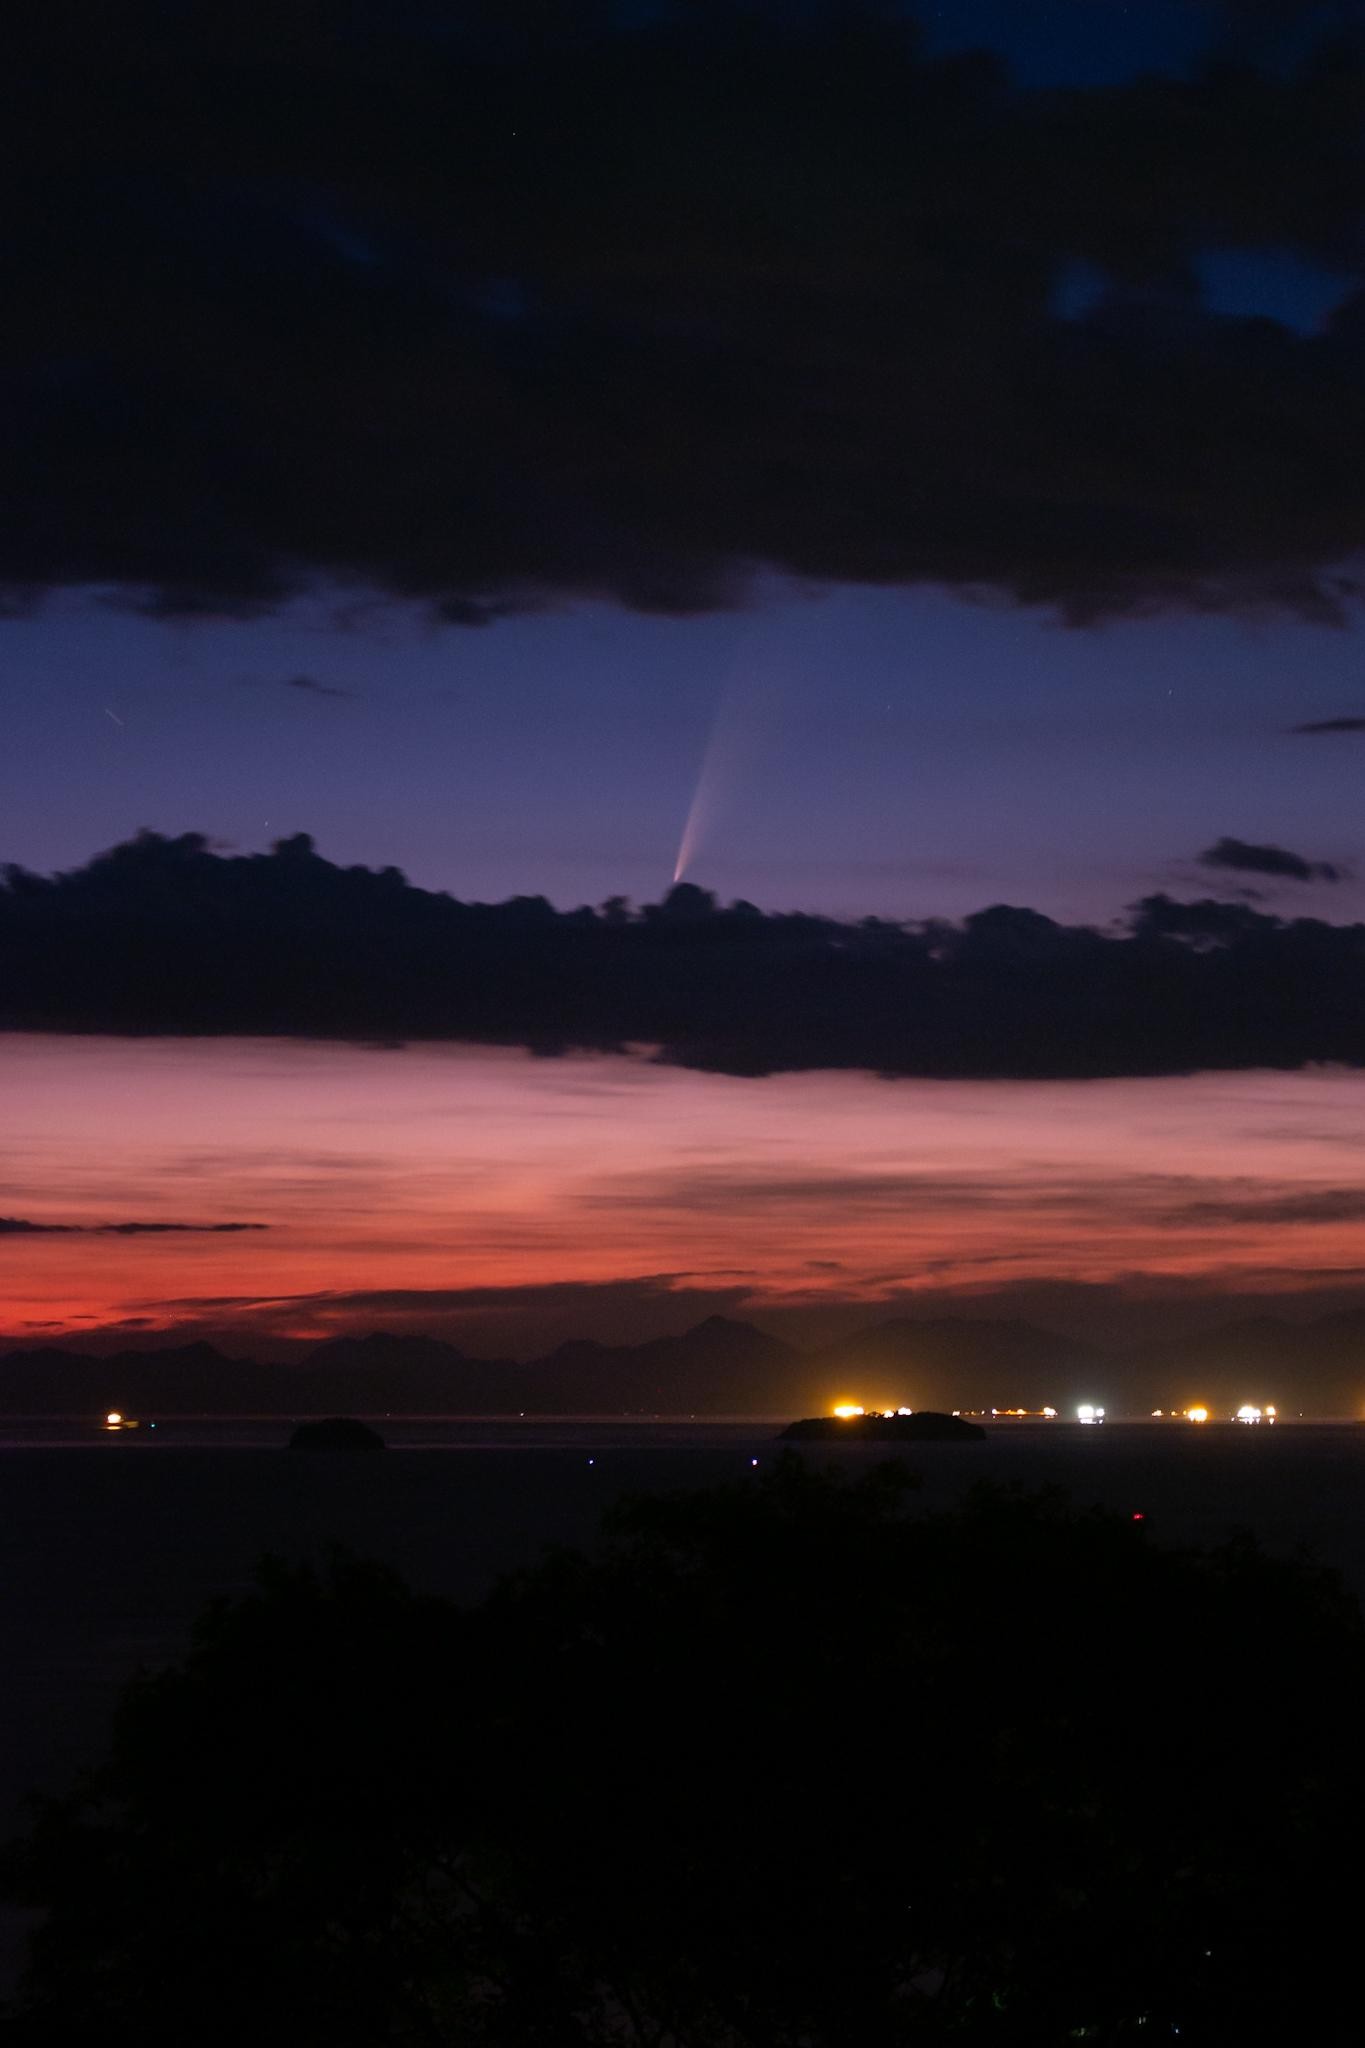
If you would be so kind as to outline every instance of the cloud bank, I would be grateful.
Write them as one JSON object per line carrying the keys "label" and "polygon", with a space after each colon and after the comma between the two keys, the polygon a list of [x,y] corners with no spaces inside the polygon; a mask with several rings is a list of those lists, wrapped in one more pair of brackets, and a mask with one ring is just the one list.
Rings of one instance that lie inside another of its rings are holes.
{"label": "cloud bank", "polygon": [[225,1222],[204,1224],[180,1222],[138,1220],[92,1224],[69,1223],[0,1216],[0,1236],[69,1235],[106,1235],[128,1237],[174,1234],[217,1235],[262,1231],[271,1227],[263,1222]]}
{"label": "cloud bank", "polygon": [[[942,586],[1053,607],[1072,621],[1166,609],[1274,608],[1339,618],[1365,534],[1365,309],[1358,213],[1362,67],[1343,42],[1281,73],[1212,62],[1200,76],[1025,92],[990,55],[930,59],[908,9],[687,0],[676,6],[441,4],[251,0],[227,10],[51,0],[23,10],[8,53],[5,169],[7,343],[0,383],[0,576],[13,609],[57,588],[94,585],[155,616],[261,613],[320,581],[412,601],[471,627],[521,609],[599,596],[645,611],[686,613],[734,603],[763,566],[801,580]],[[1339,283],[1337,308],[1316,331],[1212,309],[1199,270],[1207,252],[1293,261]]]}
{"label": "cloud bank", "polygon": [[670,1063],[737,1076],[829,1068],[948,1078],[1081,1078],[1365,1062],[1365,925],[1274,917],[1243,904],[1147,897],[1114,932],[1062,925],[1030,909],[996,905],[957,923],[846,922],[802,913],[767,914],[684,884],[637,912],[619,903],[562,912],[538,896],[485,906],[414,887],[395,869],[341,868],[320,857],[305,834],[278,842],[268,855],[216,854],[202,835],[143,835],[69,873],[46,879],[11,865],[0,888],[0,1029],[46,1032],[294,1036],[388,1044],[422,1039],[519,1046],[539,1055],[648,1049]]}

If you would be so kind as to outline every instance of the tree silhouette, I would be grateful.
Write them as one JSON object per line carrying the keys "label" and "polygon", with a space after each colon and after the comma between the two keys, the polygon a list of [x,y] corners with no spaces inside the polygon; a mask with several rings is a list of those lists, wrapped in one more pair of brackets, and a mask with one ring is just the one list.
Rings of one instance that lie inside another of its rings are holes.
{"label": "tree silhouette", "polygon": [[1348,1871],[1365,1805],[1356,1754],[1365,1680],[1359,1615],[1330,1574],[1265,1557],[1247,1538],[1201,1554],[1161,1549],[1138,1522],[987,1488],[951,1514],[917,1514],[908,1475],[891,1465],[849,1481],[789,1458],[754,1482],[618,1506],[591,1556],[558,1551],[469,1612],[412,1593],[386,1571],[339,1555],[325,1574],[268,1562],[251,1597],[209,1612],[182,1667],[136,1683],[120,1706],[109,1760],[9,1853],[10,1895],[48,1910],[8,2026],[16,2044],[94,2040],[117,2030],[146,2044],[472,2043],[481,2048],[881,2048],[900,2043],[1343,2043],[1359,2038],[1350,1995],[1356,1901]]}

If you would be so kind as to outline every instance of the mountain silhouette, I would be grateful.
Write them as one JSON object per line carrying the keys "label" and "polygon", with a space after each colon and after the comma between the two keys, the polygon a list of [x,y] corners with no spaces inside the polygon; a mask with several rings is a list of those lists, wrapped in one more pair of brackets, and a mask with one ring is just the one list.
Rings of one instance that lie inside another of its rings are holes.
{"label": "mountain silhouette", "polygon": [[1056,1406],[1064,1416],[1088,1399],[1130,1416],[1202,1402],[1228,1414],[1244,1401],[1273,1402],[1286,1414],[1358,1415],[1365,1400],[1365,1309],[1351,1309],[1301,1324],[1270,1316],[1239,1319],[1189,1336],[1106,1352],[1018,1319],[892,1317],[814,1351],[803,1351],[740,1320],[715,1315],[683,1332],[623,1346],[576,1338],[531,1361],[474,1357],[438,1337],[381,1331],[321,1340],[287,1363],[231,1356],[205,1342],[93,1354],[49,1345],[0,1353],[0,1415],[100,1415],[112,1409],[157,1415],[482,1414],[756,1415],[786,1418],[826,1412],[836,1400],[942,1410]]}
{"label": "mountain silhouette", "polygon": [[973,1320],[951,1317],[919,1320],[903,1317],[877,1324],[815,1354],[810,1363],[829,1393],[868,1402],[952,1410],[1014,1405],[1039,1408],[1064,1398],[1085,1398],[1097,1356],[1089,1347],[1021,1320]]}
{"label": "mountain silhouette", "polygon": [[1272,1316],[1242,1318],[1188,1338],[1146,1348],[1141,1360],[1145,1384],[1152,1390],[1154,1405],[1185,1405],[1194,1400],[1233,1410],[1244,1401],[1270,1401],[1308,1413],[1359,1415],[1365,1388],[1365,1311],[1354,1309],[1300,1325]]}
{"label": "mountain silhouette", "polygon": [[787,1413],[800,1394],[796,1374],[806,1355],[745,1323],[713,1316],[687,1332],[626,1347],[578,1340],[532,1362],[473,1358],[440,1338],[385,1332],[323,1340],[287,1364],[231,1357],[206,1343],[95,1356],[59,1348],[20,1349],[0,1355],[0,1414],[100,1414],[112,1408],[166,1414],[314,1414],[339,1409],[368,1413],[450,1414],[467,1413]]}

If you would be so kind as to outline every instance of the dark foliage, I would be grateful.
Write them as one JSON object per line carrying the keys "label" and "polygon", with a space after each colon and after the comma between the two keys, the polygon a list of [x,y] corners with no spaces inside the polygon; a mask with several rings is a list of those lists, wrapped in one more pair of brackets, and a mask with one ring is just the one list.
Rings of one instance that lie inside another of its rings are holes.
{"label": "dark foliage", "polygon": [[150,2048],[338,2048],[429,2042],[484,2048],[884,2048],[917,2042],[1234,2044],[1355,2043],[1355,1859],[1365,1806],[1358,1746],[1365,1682],[1359,1614],[1328,1575],[1263,1557],[1248,1540],[1200,1556],[1163,1552],[1133,1522],[986,1489],[949,1515],[911,1515],[904,1471],[886,1465],[852,1483],[814,1473],[793,1456],[754,1483],[618,1507],[594,1557],[559,1552],[467,1614],[413,1595],[382,1571],[338,1558],[328,1578],[271,1564],[252,1598],[211,1612],[184,1667],[141,1682],[125,1697],[109,1762],[9,1855],[10,1894],[50,1910],[7,2036],[18,2048],[132,2037]]}
{"label": "dark foliage", "polygon": [[[758,563],[808,578],[989,589],[1081,619],[1160,608],[1270,606],[1337,618],[1365,532],[1358,58],[1343,33],[1290,69],[1258,71],[1215,33],[1233,7],[1203,9],[1215,54],[1195,75],[1057,92],[1019,91],[989,54],[931,62],[904,7],[863,0],[692,0],[620,7],[605,0],[357,0],[338,10],[299,0],[178,8],[147,0],[15,0],[7,13],[3,172],[7,330],[0,375],[0,574],[17,606],[54,587],[94,584],[155,615],[259,612],[319,578],[420,601],[457,623],[587,595],[676,613],[734,602]],[[1341,304],[1319,333],[1212,311],[1200,292],[1198,257],[1208,249],[1288,253],[1340,280]],[[1065,303],[1077,265],[1096,282],[1083,312]]]}
{"label": "dark foliage", "polygon": [[558,911],[542,897],[472,904],[410,885],[397,869],[339,868],[318,855],[306,834],[278,842],[270,855],[222,856],[194,833],[171,840],[147,833],[69,873],[46,879],[11,865],[0,890],[0,1028],[138,1033],[283,1034],[381,1042],[438,1038],[524,1046],[538,1054],[651,1047],[671,1063],[745,1076],[821,1067],[949,1077],[1079,1077],[1365,1061],[1365,926],[1276,918],[1243,905],[1147,898],[1116,933],[1061,925],[1034,911],[997,905],[952,926],[762,913],[744,902],[722,909],[708,892],[682,884],[659,906]]}

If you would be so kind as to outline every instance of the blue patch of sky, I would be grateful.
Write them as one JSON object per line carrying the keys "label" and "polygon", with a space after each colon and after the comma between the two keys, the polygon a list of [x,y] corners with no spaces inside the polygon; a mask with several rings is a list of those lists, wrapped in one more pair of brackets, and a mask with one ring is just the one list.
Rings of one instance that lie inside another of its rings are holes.
{"label": "blue patch of sky", "polygon": [[1150,72],[1191,76],[1210,58],[1223,55],[1276,70],[1291,70],[1306,60],[1326,35],[1360,36],[1362,25],[1360,0],[1271,0],[1255,9],[1221,0],[915,0],[908,10],[920,20],[927,49],[943,55],[986,46],[1003,54],[1017,83],[1030,88],[1113,85]]}
{"label": "blue patch of sky", "polygon": [[1304,335],[1320,331],[1331,314],[1359,283],[1284,249],[1266,249],[1217,249],[1205,251],[1195,262],[1204,304],[1214,313],[1238,317],[1263,316]]}
{"label": "blue patch of sky", "polygon": [[1082,320],[1100,304],[1109,288],[1109,279],[1101,267],[1080,259],[1063,264],[1054,279],[1048,302],[1049,313],[1056,320]]}
{"label": "blue patch of sky", "polygon": [[[1358,280],[1280,248],[1218,248],[1201,251],[1192,260],[1199,301],[1209,313],[1232,318],[1267,318],[1304,337],[1320,332],[1333,312],[1358,286]],[[1115,286],[1102,268],[1082,259],[1063,265],[1054,280],[1048,307],[1054,319],[1082,321],[1099,307]]]}
{"label": "blue patch of sky", "polygon": [[915,8],[927,51],[948,55],[985,46],[1004,55],[1015,81],[1028,88],[1116,84],[1148,71],[1185,74],[1193,71],[1212,48],[1219,10],[1182,0],[1140,0],[1140,4],[1123,4],[1123,0],[936,0]]}
{"label": "blue patch of sky", "polygon": [[524,283],[515,277],[486,277],[471,284],[466,295],[474,309],[496,323],[515,323],[524,320],[532,310],[531,297]]}

